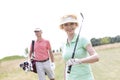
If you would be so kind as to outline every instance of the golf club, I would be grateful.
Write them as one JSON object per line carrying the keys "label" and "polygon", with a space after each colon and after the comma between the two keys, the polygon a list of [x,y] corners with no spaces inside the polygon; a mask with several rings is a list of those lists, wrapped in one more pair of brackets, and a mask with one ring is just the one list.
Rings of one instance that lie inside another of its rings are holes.
{"label": "golf club", "polygon": [[[81,12],[80,14],[82,18],[81,26],[80,27],[79,32],[77,36],[76,42],[74,48],[73,53],[71,58],[74,58],[75,53],[77,45],[77,43],[79,39],[82,26],[82,25],[84,18],[83,14]],[[71,71],[72,66],[73,65],[69,66],[68,67],[67,73],[70,73]]]}

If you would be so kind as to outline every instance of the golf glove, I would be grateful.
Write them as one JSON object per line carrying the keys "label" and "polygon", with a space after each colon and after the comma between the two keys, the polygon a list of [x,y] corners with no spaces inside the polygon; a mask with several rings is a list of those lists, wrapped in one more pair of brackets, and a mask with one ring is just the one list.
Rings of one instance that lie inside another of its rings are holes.
{"label": "golf glove", "polygon": [[67,66],[76,65],[77,64],[81,64],[81,63],[80,59],[74,58],[76,59],[69,59],[66,63]]}
{"label": "golf glove", "polygon": [[28,67],[28,71],[32,71],[33,69],[32,65],[31,60],[28,60],[29,66]]}
{"label": "golf glove", "polygon": [[55,63],[51,62],[51,66],[52,70],[55,70]]}

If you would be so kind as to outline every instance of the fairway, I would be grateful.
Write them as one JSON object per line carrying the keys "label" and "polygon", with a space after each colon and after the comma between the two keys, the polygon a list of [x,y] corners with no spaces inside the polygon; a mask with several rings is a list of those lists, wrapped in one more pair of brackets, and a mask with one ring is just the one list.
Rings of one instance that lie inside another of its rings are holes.
{"label": "fairway", "polygon": [[[95,47],[96,50],[100,57],[100,61],[93,64],[91,64],[93,71],[94,77],[95,75],[95,80],[120,80],[120,45],[119,43],[117,47],[111,47],[104,49],[106,48],[101,48]],[[16,59],[18,60],[4,61],[0,62],[0,80],[38,80],[37,75],[37,74],[31,72],[25,73],[20,67],[19,69],[19,64],[26,59]],[[56,67],[55,72],[56,80],[64,80],[64,62],[60,54],[55,54],[55,61]],[[113,46],[115,45],[110,45]],[[49,80],[48,78],[47,80]]]}
{"label": "fairway", "polygon": [[100,61],[94,64],[92,64],[92,67],[95,78],[95,80],[120,80],[120,75],[119,77],[120,73],[120,47],[118,48],[109,49],[103,50],[99,50],[98,52],[100,56]]}

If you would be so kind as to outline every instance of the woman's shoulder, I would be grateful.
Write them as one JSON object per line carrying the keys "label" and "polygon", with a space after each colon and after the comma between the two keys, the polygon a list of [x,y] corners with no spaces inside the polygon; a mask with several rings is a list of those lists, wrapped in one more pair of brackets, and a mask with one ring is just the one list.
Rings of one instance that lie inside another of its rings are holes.
{"label": "woman's shoulder", "polygon": [[87,37],[81,36],[79,36],[79,39],[83,41],[85,40],[89,40],[87,41],[91,40]]}
{"label": "woman's shoulder", "polygon": [[80,37],[79,43],[80,42],[82,45],[86,46],[86,45],[91,43],[89,38],[85,37]]}

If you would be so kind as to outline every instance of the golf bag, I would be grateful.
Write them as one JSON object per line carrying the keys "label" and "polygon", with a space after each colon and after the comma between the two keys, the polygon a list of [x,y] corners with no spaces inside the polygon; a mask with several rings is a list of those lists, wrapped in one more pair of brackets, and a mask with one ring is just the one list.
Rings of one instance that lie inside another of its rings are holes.
{"label": "golf bag", "polygon": [[[36,66],[35,62],[36,64],[36,60],[32,59],[29,61],[24,61],[24,62],[20,64],[20,66],[23,70],[27,72],[27,71],[31,71],[32,72],[37,73]],[[34,55],[34,40],[32,40],[32,52]]]}
{"label": "golf bag", "polygon": [[35,60],[31,60],[31,62],[25,61],[24,62],[20,64],[20,66],[23,70],[27,72],[30,71],[36,73],[37,73],[36,68],[35,62],[37,62]]}
{"label": "golf bag", "polygon": [[[32,59],[31,60],[33,70],[32,71],[36,73],[37,73],[36,66],[35,62],[36,64],[36,60]],[[34,45],[35,41],[33,39],[32,41],[32,52],[33,56],[32,56],[34,59]]]}
{"label": "golf bag", "polygon": [[36,67],[36,63],[35,65],[36,61],[35,60],[31,60],[32,66],[32,70],[31,71],[35,73],[37,73]]}

